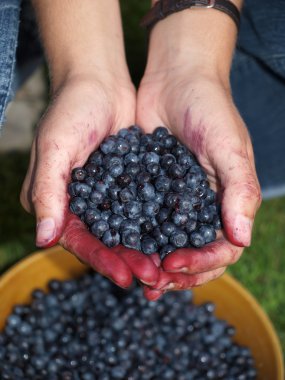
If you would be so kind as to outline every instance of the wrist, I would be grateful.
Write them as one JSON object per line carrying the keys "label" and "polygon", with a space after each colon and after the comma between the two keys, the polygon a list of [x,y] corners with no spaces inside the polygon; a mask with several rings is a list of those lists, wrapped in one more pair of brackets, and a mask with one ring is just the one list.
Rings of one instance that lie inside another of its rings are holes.
{"label": "wrist", "polygon": [[[193,8],[174,13],[159,22],[153,27],[150,36],[149,53],[148,60],[147,71],[168,71],[173,70],[180,66],[187,66],[188,69],[218,72],[222,76],[227,77],[229,74],[233,52],[235,45],[237,33],[237,28],[229,16],[215,9],[207,9]],[[241,7],[241,1],[236,0],[235,5],[239,2]]]}

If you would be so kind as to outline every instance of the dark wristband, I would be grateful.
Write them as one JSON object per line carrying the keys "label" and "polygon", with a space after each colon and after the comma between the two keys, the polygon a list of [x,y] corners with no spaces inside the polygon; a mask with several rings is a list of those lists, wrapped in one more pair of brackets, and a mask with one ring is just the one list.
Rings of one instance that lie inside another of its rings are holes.
{"label": "dark wristband", "polygon": [[223,12],[230,16],[239,29],[240,17],[240,13],[237,7],[231,1],[227,0],[159,0],[142,19],[140,25],[149,29],[153,27],[157,22],[176,12],[191,8],[213,8]]}

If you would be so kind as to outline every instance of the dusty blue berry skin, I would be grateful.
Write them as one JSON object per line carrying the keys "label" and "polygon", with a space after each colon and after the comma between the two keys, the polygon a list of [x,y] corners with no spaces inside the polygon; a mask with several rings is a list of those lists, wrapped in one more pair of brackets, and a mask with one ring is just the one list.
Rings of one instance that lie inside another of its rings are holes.
{"label": "dusty blue berry skin", "polygon": [[169,237],[174,233],[178,230],[177,229],[176,225],[170,222],[164,222],[161,227],[161,230],[163,234]]}
{"label": "dusty blue berry skin", "polygon": [[[72,182],[68,186],[68,192],[71,198],[70,207],[91,230],[92,225],[96,231],[96,222],[106,222],[110,225],[108,231],[116,230],[122,243],[122,235],[131,230],[139,234],[141,239],[154,238],[154,233],[158,244],[158,252],[165,256],[169,247],[179,248],[185,238],[185,234],[191,236],[197,247],[202,246],[215,239],[215,230],[221,228],[221,211],[216,205],[216,193],[210,189],[206,174],[191,152],[163,127],[156,128],[152,134],[144,134],[136,125],[128,129],[124,128],[119,131],[117,135],[113,135],[104,140],[99,149],[91,154],[86,164],[81,168],[75,168],[71,174]],[[107,244],[113,245],[110,233],[97,231],[97,234],[102,241],[104,233]],[[195,246],[188,240],[187,245]],[[168,248],[163,251],[164,245]]]}
{"label": "dusty blue berry skin", "polygon": [[123,233],[130,230],[134,231],[138,233],[142,232],[139,224],[136,219],[132,220],[128,219],[124,219],[121,224],[120,227],[120,232]]}
{"label": "dusty blue berry skin", "polygon": [[188,242],[188,236],[186,232],[182,230],[179,229],[170,236],[170,243],[174,246],[178,248],[182,248],[187,246]]}
{"label": "dusty blue berry skin", "polygon": [[170,190],[172,181],[171,180],[171,179],[166,176],[162,175],[160,176],[158,176],[155,181],[155,187],[157,191],[164,192],[168,192]]}
{"label": "dusty blue berry skin", "polygon": [[160,257],[162,261],[166,256],[172,252],[174,252],[176,249],[176,247],[170,244],[167,244],[163,246],[160,251]]}
{"label": "dusty blue berry skin", "polygon": [[131,219],[135,219],[139,218],[142,212],[142,205],[140,202],[136,201],[130,201],[124,204],[124,213],[127,218]]}
{"label": "dusty blue berry skin", "polygon": [[158,246],[162,247],[168,244],[169,240],[167,236],[163,234],[160,228],[158,227],[156,227],[153,229],[152,236],[156,241],[158,245]]}
{"label": "dusty blue berry skin", "polygon": [[158,164],[160,159],[159,155],[153,152],[149,152],[145,153],[143,157],[142,162],[146,165],[153,163]]}
{"label": "dusty blue berry skin", "polygon": [[118,201],[114,201],[113,203],[112,201],[111,209],[113,213],[119,215],[124,216],[124,205],[122,204]]}
{"label": "dusty blue berry skin", "polygon": [[109,226],[107,222],[103,220],[101,220],[92,224],[91,228],[90,229],[91,233],[97,237],[97,238],[101,238],[105,232],[109,229]]}
{"label": "dusty blue berry skin", "polygon": [[137,232],[133,230],[127,230],[122,233],[122,243],[125,247],[138,250],[141,250],[140,233]]}
{"label": "dusty blue berry skin", "polygon": [[120,237],[119,233],[115,230],[114,229],[110,229],[105,232],[102,237],[102,241],[107,247],[111,248],[116,246],[120,244]]}
{"label": "dusty blue berry skin", "polygon": [[139,198],[143,201],[147,201],[152,200],[155,198],[155,190],[154,186],[149,183],[145,183],[138,186],[138,194]]}
{"label": "dusty blue berry skin", "polygon": [[205,239],[203,235],[200,233],[195,231],[193,232],[192,232],[189,238],[190,242],[193,247],[199,248],[204,246],[205,244]]}
{"label": "dusty blue berry skin", "polygon": [[103,193],[98,191],[99,190],[93,190],[90,195],[90,201],[97,205],[101,204],[104,198],[104,197]]}
{"label": "dusty blue berry skin", "polygon": [[171,218],[173,222],[176,226],[181,226],[186,225],[188,221],[188,217],[187,214],[181,214],[177,212],[173,212]]}
{"label": "dusty blue berry skin", "polygon": [[141,241],[141,248],[143,252],[144,253],[150,255],[148,254],[152,254],[156,252],[157,252],[158,246],[156,240],[150,237],[143,237]]}
{"label": "dusty blue berry skin", "polygon": [[104,154],[113,153],[115,152],[116,145],[116,141],[113,137],[109,137],[103,141],[100,145],[100,148],[101,150]]}
{"label": "dusty blue berry skin", "polygon": [[142,207],[143,215],[151,217],[156,215],[159,211],[159,206],[156,202],[152,201],[148,201],[144,202]]}
{"label": "dusty blue berry skin", "polygon": [[91,225],[95,222],[100,220],[101,218],[101,212],[95,209],[90,209],[90,208],[86,210],[84,216],[84,220],[87,225]]}
{"label": "dusty blue berry skin", "polygon": [[121,215],[112,214],[109,218],[108,221],[108,223],[110,227],[110,229],[119,230],[121,224],[124,219]]}
{"label": "dusty blue berry skin", "polygon": [[73,181],[84,181],[85,177],[86,179],[87,174],[85,169],[80,167],[76,168],[75,168],[72,170],[71,177]]}
{"label": "dusty blue berry skin", "polygon": [[74,197],[70,202],[70,208],[71,212],[75,214],[76,215],[80,216],[80,215],[84,214],[87,209],[87,205],[86,201],[82,198],[78,197]]}
{"label": "dusty blue berry skin", "polygon": [[205,243],[209,243],[214,241],[216,238],[216,233],[214,227],[211,225],[201,225],[198,230],[198,231],[203,237],[205,241]]}

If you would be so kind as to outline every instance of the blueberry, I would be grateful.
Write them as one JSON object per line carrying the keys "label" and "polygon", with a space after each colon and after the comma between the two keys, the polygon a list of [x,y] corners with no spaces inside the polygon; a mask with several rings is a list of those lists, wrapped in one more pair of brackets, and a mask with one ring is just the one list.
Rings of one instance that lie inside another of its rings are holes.
{"label": "blueberry", "polygon": [[87,173],[88,176],[98,179],[100,179],[102,174],[102,168],[99,166],[93,163],[87,163],[89,164],[85,165],[85,169]]}
{"label": "blueberry", "polygon": [[86,178],[87,174],[84,168],[80,167],[79,167],[72,169],[71,177],[73,181],[82,181]]}
{"label": "blueberry", "polygon": [[119,198],[122,203],[131,202],[129,201],[135,200],[135,196],[133,194],[128,188],[126,188],[122,189],[119,193]]}
{"label": "blueberry", "polygon": [[191,209],[193,208],[191,201],[191,197],[190,199],[188,196],[182,195],[184,196],[179,197],[178,201],[175,207],[175,210],[179,213],[185,213],[189,215],[190,213],[195,212]]}
{"label": "blueberry", "polygon": [[179,200],[180,198],[178,194],[172,193],[167,193],[165,197],[165,206],[166,206],[170,209],[175,207],[179,204]]}
{"label": "blueberry", "polygon": [[177,229],[176,225],[170,222],[164,222],[161,227],[161,230],[163,234],[169,237],[174,234],[177,230]]}
{"label": "blueberry", "polygon": [[156,217],[157,220],[159,224],[161,224],[166,221],[167,221],[170,215],[170,210],[167,208],[161,208],[159,211],[159,212]]}
{"label": "blueberry", "polygon": [[212,189],[208,188],[206,194],[205,198],[204,196],[204,201],[206,205],[209,205],[215,202],[216,200],[216,194]]}
{"label": "blueberry", "polygon": [[101,180],[98,181],[97,180],[94,186],[94,189],[104,194],[105,195],[109,187],[109,185]]}
{"label": "blueberry", "polygon": [[75,182],[70,184],[69,185],[69,194],[72,196],[79,196],[79,197],[87,199],[89,196],[92,190],[92,188],[88,185],[84,183],[79,182]]}
{"label": "blueberry", "polygon": [[147,233],[147,234],[151,232],[153,230],[153,226],[151,222],[148,220],[147,220],[141,224],[141,229],[142,233]]}
{"label": "blueberry", "polygon": [[102,181],[108,185],[108,187],[113,186],[115,185],[116,181],[114,177],[112,177],[108,171],[104,171],[106,172],[103,172],[102,177],[101,176]]}
{"label": "blueberry", "polygon": [[154,139],[160,141],[163,139],[165,139],[169,134],[168,130],[166,129],[168,128],[162,127],[158,127],[154,130],[153,135]]}
{"label": "blueberry", "polygon": [[105,232],[109,229],[109,224],[105,221],[101,220],[92,224],[91,228],[90,229],[91,233],[97,237],[97,238],[101,238]]}
{"label": "blueberry", "polygon": [[176,137],[172,135],[167,135],[169,136],[166,136],[163,140],[164,147],[167,149],[171,149],[176,146],[177,142],[177,141]]}
{"label": "blueberry", "polygon": [[151,254],[157,252],[158,247],[157,243],[153,238],[146,236],[147,237],[143,237],[141,243],[141,248],[143,252],[143,253],[147,254]]}
{"label": "blueberry", "polygon": [[139,223],[138,224],[137,220],[126,219],[124,220],[123,220],[120,226],[120,232],[123,233],[130,230],[140,233],[141,229]]}
{"label": "blueberry", "polygon": [[142,211],[142,204],[139,202],[135,201],[131,201],[124,204],[124,213],[127,218],[134,219],[138,218],[141,215]]}
{"label": "blueberry", "polygon": [[122,243],[125,247],[133,249],[140,250],[141,249],[140,238],[140,234],[137,232],[133,230],[126,230],[128,231],[124,231],[122,235]]}
{"label": "blueberry", "polygon": [[162,143],[157,141],[152,141],[151,143],[146,146],[146,151],[149,152],[153,152],[157,154],[157,155],[161,155],[165,153],[165,150]]}
{"label": "blueberry", "polygon": [[92,188],[93,188],[93,187],[95,184],[96,180],[92,177],[86,177],[85,179],[85,183]]}
{"label": "blueberry", "polygon": [[96,190],[93,190],[90,195],[90,201],[96,205],[98,205],[102,203],[104,199],[104,197],[103,193]]}
{"label": "blueberry", "polygon": [[149,201],[154,199],[155,197],[155,189],[153,185],[149,183],[143,183],[145,184],[140,184],[138,187],[138,195],[141,200],[145,201]]}
{"label": "blueberry", "polygon": [[146,167],[148,172],[153,176],[157,176],[160,172],[160,168],[159,164],[153,163],[151,163],[146,166],[148,167]]}
{"label": "blueberry", "polygon": [[151,174],[147,172],[140,172],[137,177],[136,180],[137,183],[139,184],[143,184],[147,183],[151,181]]}
{"label": "blueberry", "polygon": [[214,226],[215,230],[218,230],[222,228],[222,224],[221,219],[218,215],[215,215],[213,219],[213,228]]}
{"label": "blueberry", "polygon": [[115,152],[116,144],[116,139],[114,137],[110,136],[101,143],[100,146],[101,151],[105,154],[111,153]]}
{"label": "blueberry", "polygon": [[163,169],[169,169],[172,164],[176,163],[176,159],[173,155],[168,153],[169,154],[165,154],[161,157],[160,164]]}
{"label": "blueberry", "polygon": [[101,218],[101,214],[98,210],[94,209],[87,209],[85,212],[84,216],[84,220],[87,225],[90,225],[94,223],[95,221],[99,221]]}
{"label": "blueberry", "polygon": [[142,162],[146,165],[153,163],[158,164],[160,159],[159,155],[153,152],[149,152],[145,153],[143,157]]}
{"label": "blueberry", "polygon": [[187,223],[185,225],[185,231],[189,234],[195,230],[197,226],[197,221],[193,219],[189,219]]}
{"label": "blueberry", "polygon": [[171,150],[171,152],[174,156],[178,157],[183,154],[187,154],[188,152],[187,148],[179,143]]}
{"label": "blueberry", "polygon": [[108,223],[111,229],[118,230],[119,230],[121,224],[124,219],[121,215],[112,214],[109,218],[108,221]]}
{"label": "blueberry", "polygon": [[171,184],[171,179],[166,176],[161,175],[157,177],[155,181],[155,187],[158,191],[163,192],[168,192],[170,190]]}
{"label": "blueberry", "polygon": [[186,225],[187,221],[188,223],[188,218],[187,214],[181,214],[177,212],[173,212],[171,216],[171,218],[173,222],[176,226],[181,226]]}
{"label": "blueberry", "polygon": [[129,174],[132,178],[136,177],[139,174],[141,169],[139,164],[135,163],[129,163],[126,168],[125,170],[127,174]]}
{"label": "blueberry", "polygon": [[118,186],[120,186],[122,188],[128,186],[131,182],[131,176],[128,174],[124,173],[120,175],[117,178],[117,182]]}
{"label": "blueberry", "polygon": [[106,246],[110,248],[113,247],[118,246],[116,245],[120,244],[120,237],[119,233],[115,230],[113,229],[109,229],[111,230],[108,230],[103,234],[102,241]]}
{"label": "blueberry", "polygon": [[113,201],[111,205],[111,209],[113,213],[119,215],[124,216],[124,205],[122,204],[118,201]]}
{"label": "blueberry", "polygon": [[207,189],[199,185],[199,186],[196,187],[194,191],[194,195],[198,197],[199,198],[205,198],[207,195]]}
{"label": "blueberry", "polygon": [[188,169],[193,165],[197,162],[196,161],[192,155],[188,153],[189,154],[183,154],[179,155],[178,160],[177,160],[180,165],[187,169]]}
{"label": "blueberry", "polygon": [[185,184],[184,180],[180,179],[174,179],[172,182],[171,186],[173,191],[180,193],[183,193],[185,191],[186,187],[186,182]]}
{"label": "blueberry", "polygon": [[198,230],[198,231],[203,237],[205,241],[205,243],[209,243],[214,241],[216,238],[216,233],[214,227],[210,225],[201,225]]}
{"label": "blueberry", "polygon": [[213,219],[213,212],[211,208],[210,207],[206,207],[202,209],[201,209],[199,213],[198,214],[198,220],[202,223],[211,223]]}
{"label": "blueberry", "polygon": [[94,163],[99,166],[101,166],[103,162],[103,157],[101,152],[100,151],[96,151],[94,152],[90,155],[90,156],[88,160],[88,162],[93,163]]}
{"label": "blueberry", "polygon": [[129,131],[139,136],[143,133],[143,131],[141,127],[137,125],[133,125],[129,127]]}
{"label": "blueberry", "polygon": [[102,211],[101,214],[101,219],[105,221],[108,221],[111,215],[113,215],[111,211],[112,210],[105,210],[107,211]]}
{"label": "blueberry", "polygon": [[121,188],[119,186],[115,185],[114,186],[110,186],[107,191],[108,196],[113,200],[118,200],[119,198],[119,193],[121,190]]}
{"label": "blueberry", "polygon": [[106,211],[110,210],[112,205],[110,200],[108,198],[104,198],[100,205],[98,205],[98,208],[102,211]]}
{"label": "blueberry", "polygon": [[162,233],[159,227],[155,227],[152,233],[152,236],[156,241],[159,246],[162,247],[168,244],[168,237]]}
{"label": "blueberry", "polygon": [[170,237],[170,241],[172,245],[178,248],[186,247],[188,242],[188,237],[186,232],[182,230],[176,230]]}
{"label": "blueberry", "polygon": [[191,166],[190,170],[189,171],[190,173],[195,174],[201,178],[201,180],[207,178],[206,174],[203,169],[202,167],[197,164],[198,165],[195,165]]}
{"label": "blueberry", "polygon": [[143,203],[142,210],[144,215],[149,216],[155,216],[159,211],[159,206],[156,202],[152,201],[147,201]]}
{"label": "blueberry", "polygon": [[114,165],[109,168],[109,171],[112,176],[116,178],[117,177],[123,173],[124,169],[123,165],[121,164],[117,165]]}
{"label": "blueberry", "polygon": [[116,153],[121,156],[125,155],[130,152],[130,147],[129,142],[122,138],[118,138],[116,142]]}
{"label": "blueberry", "polygon": [[138,155],[131,152],[127,154],[124,158],[124,164],[127,165],[131,163],[135,163],[135,164],[139,163],[139,159]]}
{"label": "blueberry", "polygon": [[158,205],[160,205],[160,208],[163,204],[164,206],[165,194],[164,192],[163,192],[156,192],[155,195],[155,200]]}
{"label": "blueberry", "polygon": [[185,176],[185,180],[187,187],[194,190],[199,184],[201,180],[200,177],[195,174],[189,173]]}
{"label": "blueberry", "polygon": [[118,136],[122,138],[126,138],[130,133],[129,129],[127,128],[123,128],[119,130],[118,135]]}
{"label": "blueberry", "polygon": [[172,245],[170,244],[166,244],[166,245],[162,247],[159,253],[161,260],[163,260],[169,253],[174,252],[176,248]]}
{"label": "blueberry", "polygon": [[78,216],[84,214],[84,213],[87,209],[87,204],[85,200],[79,197],[76,197],[72,199],[70,203],[70,208],[71,212]]}
{"label": "blueberry", "polygon": [[195,231],[190,234],[190,238],[189,239],[192,246],[199,248],[199,247],[203,247],[205,244],[205,240],[202,234],[198,232]]}
{"label": "blueberry", "polygon": [[171,165],[168,170],[168,173],[171,178],[183,178],[186,172],[186,168],[185,170],[181,165],[175,163]]}

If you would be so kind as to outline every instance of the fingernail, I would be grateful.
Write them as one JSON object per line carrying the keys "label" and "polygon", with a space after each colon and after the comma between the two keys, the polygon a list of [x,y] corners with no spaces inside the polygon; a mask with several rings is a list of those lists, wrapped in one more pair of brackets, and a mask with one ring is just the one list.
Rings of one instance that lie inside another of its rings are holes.
{"label": "fingernail", "polygon": [[47,244],[55,238],[56,231],[55,224],[54,220],[51,218],[47,218],[42,220],[37,224],[37,230],[36,245],[40,247],[47,245]]}
{"label": "fingernail", "polygon": [[172,270],[167,270],[167,272],[172,273],[188,273],[189,271],[187,267],[180,267],[182,268],[178,267],[180,268],[176,268]]}
{"label": "fingernail", "polygon": [[140,282],[145,285],[149,286],[153,286],[157,283],[155,282],[147,282],[144,280],[140,279]]}
{"label": "fingernail", "polygon": [[166,284],[168,285],[166,286],[161,289],[162,291],[166,291],[174,289],[176,285],[173,283],[168,283],[170,284]]}
{"label": "fingernail", "polygon": [[251,240],[251,235],[253,223],[253,221],[243,215],[238,215],[235,220],[234,225],[233,235],[236,240],[244,246],[250,246]]}

